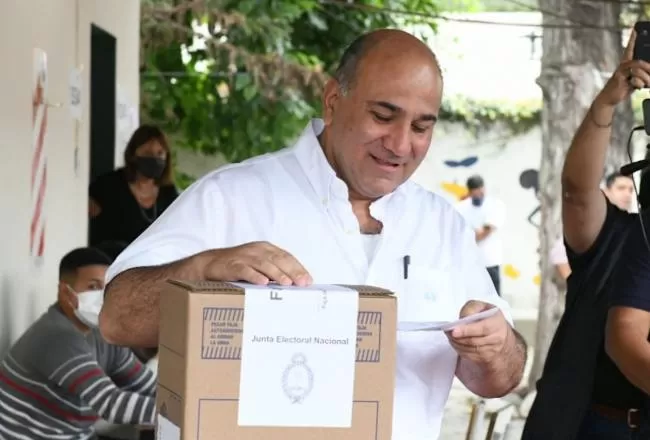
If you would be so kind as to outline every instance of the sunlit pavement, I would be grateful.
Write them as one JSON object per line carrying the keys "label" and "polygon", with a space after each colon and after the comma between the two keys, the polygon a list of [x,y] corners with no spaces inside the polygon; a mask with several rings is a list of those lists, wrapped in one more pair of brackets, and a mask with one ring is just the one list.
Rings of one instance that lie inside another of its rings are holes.
{"label": "sunlit pavement", "polygon": [[[439,440],[464,440],[466,437],[471,413],[472,403],[476,398],[471,392],[467,390],[461,382],[455,378],[446,408]],[[504,440],[516,439],[520,439],[523,426],[523,421],[513,419],[508,435]],[[532,364],[533,350],[529,347],[528,363],[523,383],[526,383],[529,370]],[[485,433],[477,438],[485,439]],[[488,423],[484,423],[485,428]]]}

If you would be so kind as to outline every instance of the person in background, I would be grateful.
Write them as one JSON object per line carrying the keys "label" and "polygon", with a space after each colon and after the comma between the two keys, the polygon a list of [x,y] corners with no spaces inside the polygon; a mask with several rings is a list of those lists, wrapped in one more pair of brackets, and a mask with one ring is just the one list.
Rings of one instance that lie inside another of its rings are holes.
{"label": "person in background", "polygon": [[559,280],[565,283],[571,273],[571,269],[569,263],[564,244],[564,240],[563,237],[559,237],[555,242],[550,252],[549,259],[552,265],[554,266],[557,278]]}
{"label": "person in background", "polygon": [[[606,176],[604,193],[610,202],[621,210],[629,212],[632,207],[634,188],[634,183],[631,177],[622,175],[617,171]],[[571,272],[564,242],[564,238],[560,237],[555,243],[550,253],[550,261],[555,266],[557,274],[560,279],[567,280]]]}
{"label": "person in background", "polygon": [[481,176],[475,175],[467,180],[468,197],[458,203],[457,209],[475,231],[476,241],[483,256],[484,262],[488,272],[498,294],[501,295],[500,276],[500,267],[503,262],[503,247],[500,232],[505,222],[505,205],[500,200],[490,196],[486,196],[484,181]]}
{"label": "person in background", "polygon": [[[606,329],[605,350],[620,371],[633,386],[627,387],[623,390],[627,399],[636,403],[635,407],[627,409],[626,417],[636,425],[628,428],[638,430],[634,439],[650,439],[650,344],[648,336],[650,332],[650,247],[647,234],[650,229],[650,221],[647,210],[641,214],[643,225],[635,222],[627,238],[617,269],[614,291],[610,305]],[[625,433],[621,427],[620,434]],[[621,434],[618,438],[623,438]]]}
{"label": "person in background", "polygon": [[[648,373],[650,354],[650,346],[648,342],[650,331],[650,254],[648,247],[648,232],[650,220],[648,209],[650,205],[650,170],[644,170],[641,174],[638,200],[641,210],[639,215],[644,226],[635,222],[627,238],[620,260],[620,265],[616,275],[615,290],[608,314],[605,343],[606,352],[621,372],[634,387],[627,387],[627,393],[635,395],[635,399],[644,403],[638,408],[641,413],[639,438],[650,438],[650,383]],[[650,159],[650,150],[647,151],[645,159]]]}
{"label": "person in background", "polygon": [[7,440],[75,438],[94,438],[95,424],[100,418],[116,424],[131,424],[154,425],[156,376],[139,362],[128,348],[110,345],[103,340],[97,328],[99,312],[102,304],[105,274],[111,259],[101,251],[91,248],[79,248],[70,252],[61,259],[59,271],[58,299],[13,345],[0,366],[0,438]]}
{"label": "person in background", "polygon": [[617,206],[620,210],[629,212],[631,211],[634,198],[634,184],[633,179],[629,176],[624,176],[617,171],[606,176],[604,194],[613,205]]}
{"label": "person in background", "polygon": [[171,153],[166,137],[160,129],[151,125],[142,125],[134,132],[127,145],[124,154],[124,167],[100,176],[89,186],[89,245],[94,246],[105,241],[121,241],[129,244],[143,232],[157,217],[161,215],[179,195],[173,181],[173,166]]}
{"label": "person in background", "polygon": [[633,59],[635,33],[633,33],[619,65],[592,103],[573,139],[566,156],[562,176],[562,213],[564,237],[571,274],[568,279],[565,310],[549,348],[542,375],[537,384],[537,394],[527,418],[522,440],[609,440],[637,438],[640,410],[648,401],[622,374],[605,351],[605,330],[610,301],[617,291],[615,271],[627,234],[638,221],[638,216],[629,212],[632,197],[629,178],[615,175],[608,179],[610,188],[601,189],[601,180],[611,136],[616,106],[629,98],[634,90],[650,83],[650,63]]}

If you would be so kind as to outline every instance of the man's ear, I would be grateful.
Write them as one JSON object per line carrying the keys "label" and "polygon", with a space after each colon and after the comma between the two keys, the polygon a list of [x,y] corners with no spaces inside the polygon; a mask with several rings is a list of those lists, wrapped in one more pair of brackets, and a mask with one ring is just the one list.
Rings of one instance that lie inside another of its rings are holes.
{"label": "man's ear", "polygon": [[337,104],[341,96],[341,91],[339,83],[334,79],[330,79],[326,84],[324,89],[322,98],[323,108],[323,112],[322,117],[325,125],[331,124],[336,107]]}
{"label": "man's ear", "polygon": [[63,305],[68,306],[75,308],[77,307],[77,299],[75,294],[71,290],[71,289],[67,283],[63,281],[59,281],[58,286],[58,291],[57,298],[59,303]]}

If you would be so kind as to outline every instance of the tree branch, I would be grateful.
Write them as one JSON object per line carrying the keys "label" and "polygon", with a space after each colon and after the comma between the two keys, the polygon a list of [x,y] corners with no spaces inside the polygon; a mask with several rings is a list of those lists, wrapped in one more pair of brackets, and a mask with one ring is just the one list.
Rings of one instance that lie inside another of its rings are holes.
{"label": "tree branch", "polygon": [[[262,54],[253,52],[228,40],[228,35],[237,28],[250,32],[253,26],[249,25],[249,19],[238,12],[228,12],[212,7],[204,0],[188,0],[178,2],[174,5],[149,1],[142,5],[141,45],[142,53],[150,52],[162,47],[167,47],[173,44],[183,44],[197,37],[204,39],[209,57],[215,60],[226,60],[227,68],[222,73],[232,76],[243,71],[250,74],[254,83],[267,98],[276,99],[292,90],[298,90],[305,94],[319,95],[328,77],[322,70],[322,66],[308,66],[292,61],[274,52]],[[193,17],[214,25],[207,36],[199,33],[192,26],[187,18],[188,12]],[[220,39],[214,32],[219,32]]]}

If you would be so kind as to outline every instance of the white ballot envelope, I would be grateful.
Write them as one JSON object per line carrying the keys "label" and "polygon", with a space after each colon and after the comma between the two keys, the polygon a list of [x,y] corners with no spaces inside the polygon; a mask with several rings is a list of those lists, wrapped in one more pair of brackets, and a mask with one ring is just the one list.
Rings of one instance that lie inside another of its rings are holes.
{"label": "white ballot envelope", "polygon": [[456,327],[485,319],[494,315],[500,310],[496,307],[453,321],[427,322],[399,322],[397,326],[398,331],[412,332],[417,331],[446,331],[451,330]]}

